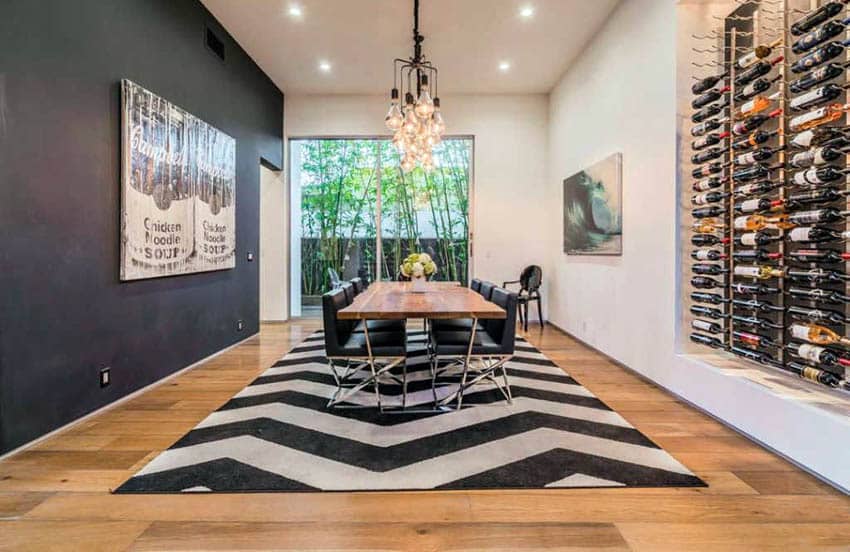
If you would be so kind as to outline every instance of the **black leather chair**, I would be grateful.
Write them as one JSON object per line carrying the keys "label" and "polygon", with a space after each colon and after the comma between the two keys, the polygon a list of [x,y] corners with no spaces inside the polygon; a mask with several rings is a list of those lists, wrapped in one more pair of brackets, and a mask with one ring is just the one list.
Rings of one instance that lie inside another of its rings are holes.
{"label": "black leather chair", "polygon": [[[406,320],[369,320],[367,321],[358,321],[353,327],[353,331],[357,333],[364,333],[364,326],[368,325],[369,332],[384,332],[388,331],[399,332],[406,332]],[[340,283],[340,287],[343,291],[347,302],[346,306],[351,304],[358,293],[356,290],[357,286],[354,280],[359,280],[359,277],[352,280]]]}
{"label": "black leather chair", "polygon": [[470,289],[471,289],[477,293],[481,291],[480,290],[482,282],[480,279],[474,278],[473,278],[470,283]]}
{"label": "black leather chair", "polygon": [[366,287],[362,278],[356,277],[350,280],[350,282],[354,286],[355,297],[364,291]]}
{"label": "black leather chair", "polygon": [[536,265],[531,265],[523,269],[519,280],[503,282],[503,287],[507,287],[510,284],[520,284],[520,290],[518,294],[519,313],[520,321],[523,325],[524,331],[528,332],[528,307],[530,302],[535,301],[537,302],[538,317],[541,328],[543,324],[542,317],[542,297],[540,292],[540,288],[542,283],[542,269]]}
{"label": "black leather chair", "polygon": [[355,296],[355,290],[353,285],[350,281],[340,282],[338,287],[343,290],[345,297],[346,301],[346,305],[350,305],[353,301]]}
{"label": "black leather chair", "polygon": [[[514,355],[516,326],[517,294],[502,288],[495,288],[492,292],[492,301],[502,307],[506,312],[506,319],[483,320],[483,330],[467,331],[432,331],[430,337],[431,364],[432,376],[435,382],[438,375],[458,366],[462,367],[461,379],[458,389],[445,397],[438,399],[435,386],[435,401],[438,407],[447,405],[456,399],[456,409],[461,409],[464,391],[484,380],[491,382],[500,390],[508,402],[512,401],[510,386],[504,364]],[[438,366],[441,360],[454,359],[453,363],[438,372]],[[470,360],[479,360],[481,368],[472,369]],[[501,369],[503,385],[495,379],[496,372]]]}
{"label": "black leather chair", "polygon": [[[380,392],[380,376],[387,374],[403,386],[402,407],[406,406],[406,367],[407,345],[405,332],[354,332],[350,321],[339,319],[338,312],[348,305],[344,290],[337,289],[324,294],[322,298],[325,352],[337,389],[329,401],[328,406],[338,406],[346,401],[366,386],[373,384],[377,406],[383,411]],[[389,372],[398,365],[402,365],[402,377],[400,381]],[[366,373],[364,378],[357,380],[352,378],[359,373]],[[346,407],[362,407],[371,405],[347,405]]]}
{"label": "black leather chair", "polygon": [[[472,323],[472,319],[435,319],[430,321],[430,330],[470,330]],[[472,279],[470,283],[470,289],[480,294],[480,290],[482,281],[478,279]],[[479,322],[479,328],[484,328],[482,327]]]}
{"label": "black leather chair", "polygon": [[494,288],[496,287],[494,283],[487,281],[483,281],[480,286],[479,294],[483,296],[485,300],[491,300],[491,295]]}

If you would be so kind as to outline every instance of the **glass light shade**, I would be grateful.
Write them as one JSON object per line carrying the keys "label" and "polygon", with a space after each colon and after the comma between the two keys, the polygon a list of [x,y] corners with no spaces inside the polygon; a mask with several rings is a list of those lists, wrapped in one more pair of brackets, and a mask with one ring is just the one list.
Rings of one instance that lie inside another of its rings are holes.
{"label": "glass light shade", "polygon": [[432,130],[436,133],[441,135],[445,132],[446,126],[440,111],[438,110],[433,113],[432,122]]}
{"label": "glass light shade", "polygon": [[401,167],[404,172],[410,172],[415,166],[415,160],[409,156],[405,156],[401,163]]}
{"label": "glass light shade", "polygon": [[428,173],[432,172],[434,168],[433,160],[430,158],[426,159],[421,160],[421,165],[424,171]]}
{"label": "glass light shade", "polygon": [[400,151],[404,150],[405,144],[405,137],[401,129],[398,129],[394,134],[392,140],[393,145]]}
{"label": "glass light shade", "polygon": [[404,117],[401,112],[397,103],[396,102],[392,102],[386,117],[385,121],[387,128],[394,131],[400,129],[404,121]]}
{"label": "glass light shade", "polygon": [[415,105],[415,111],[417,116],[422,119],[429,119],[435,110],[434,103],[429,93],[427,88],[423,88]]}
{"label": "glass light shade", "polygon": [[415,110],[408,107],[406,113],[404,122],[402,126],[402,129],[406,135],[411,137],[416,135],[419,130],[419,122],[415,114]]}

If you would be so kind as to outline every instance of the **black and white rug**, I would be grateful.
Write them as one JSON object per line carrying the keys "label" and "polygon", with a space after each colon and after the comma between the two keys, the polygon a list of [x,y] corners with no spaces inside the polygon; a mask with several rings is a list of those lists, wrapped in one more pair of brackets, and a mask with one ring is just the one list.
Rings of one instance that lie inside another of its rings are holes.
{"label": "black and white rug", "polygon": [[[381,413],[375,409],[328,409],[325,405],[336,388],[324,355],[322,332],[316,332],[115,491],[121,493],[186,492],[349,491],[381,490],[667,486],[705,486],[703,482],[524,340],[518,338],[515,358],[507,365],[514,399],[509,405],[493,385],[478,385],[465,394],[463,410],[444,413]],[[433,397],[422,332],[410,334],[408,369],[408,406],[428,403]],[[351,402],[373,405],[375,392],[367,387]],[[382,394],[400,396],[400,386],[381,384]]]}

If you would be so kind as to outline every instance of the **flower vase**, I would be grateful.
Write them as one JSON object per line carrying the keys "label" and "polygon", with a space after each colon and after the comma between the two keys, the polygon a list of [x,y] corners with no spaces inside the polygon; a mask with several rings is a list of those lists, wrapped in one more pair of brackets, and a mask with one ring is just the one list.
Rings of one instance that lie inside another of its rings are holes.
{"label": "flower vase", "polygon": [[427,291],[426,278],[424,277],[412,277],[411,280],[411,291],[415,293],[423,293]]}

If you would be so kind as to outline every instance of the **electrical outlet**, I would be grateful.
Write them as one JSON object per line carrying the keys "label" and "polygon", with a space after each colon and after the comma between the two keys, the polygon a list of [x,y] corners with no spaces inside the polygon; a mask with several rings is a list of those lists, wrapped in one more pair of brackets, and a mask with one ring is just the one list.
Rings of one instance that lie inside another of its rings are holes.
{"label": "electrical outlet", "polygon": [[100,387],[103,388],[108,386],[111,382],[111,374],[110,372],[111,368],[107,366],[100,369],[99,378],[100,376]]}
{"label": "electrical outlet", "polygon": [[253,262],[254,258],[254,256],[253,252],[248,252],[247,255],[247,261],[249,262]]}
{"label": "electrical outlet", "polygon": [[237,320],[236,327],[237,331],[241,332],[242,331],[244,330],[244,321],[242,320]]}

